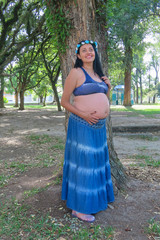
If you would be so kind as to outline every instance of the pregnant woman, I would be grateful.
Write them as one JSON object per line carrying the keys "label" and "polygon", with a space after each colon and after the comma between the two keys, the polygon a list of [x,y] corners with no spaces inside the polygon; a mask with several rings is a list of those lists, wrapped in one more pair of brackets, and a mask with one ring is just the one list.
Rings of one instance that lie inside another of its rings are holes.
{"label": "pregnant woman", "polygon": [[[108,99],[109,95],[109,91],[111,87],[109,79],[103,74],[97,51],[97,42],[86,40],[80,42],[77,46],[76,51],[77,57],[74,68],[70,72],[65,82],[64,91],[62,96],[61,105],[70,112],[64,158],[62,191],[62,200],[66,200],[67,206],[68,208],[72,209],[72,216],[76,217],[84,221],[93,222],[96,218],[92,215],[107,208],[108,202],[113,202],[114,198],[113,187],[111,177],[106,131],[106,118],[109,113],[109,103]],[[70,102],[72,93],[74,96],[73,103]]]}

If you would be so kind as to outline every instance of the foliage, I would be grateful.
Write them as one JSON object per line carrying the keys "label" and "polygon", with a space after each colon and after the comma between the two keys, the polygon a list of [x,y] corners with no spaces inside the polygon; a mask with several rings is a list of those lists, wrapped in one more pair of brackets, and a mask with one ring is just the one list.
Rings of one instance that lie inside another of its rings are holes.
{"label": "foliage", "polygon": [[44,16],[40,10],[40,5],[38,0],[31,1],[27,0],[26,1],[20,0],[18,1],[13,1],[12,4],[8,1],[5,2],[5,5],[0,4],[0,13],[1,11],[0,18],[1,18],[0,25],[0,69],[4,69],[13,59],[16,54],[28,44],[42,31],[42,27],[44,22]]}
{"label": "foliage", "polygon": [[[145,0],[136,1],[136,0],[132,1],[128,0],[122,1],[113,0],[111,1],[107,1],[107,26],[109,45],[108,43],[109,74],[111,78],[114,82],[118,84],[124,81],[123,79],[125,78],[125,84],[129,82],[129,79],[126,81],[128,73],[127,70],[132,71],[133,65],[139,64],[136,60],[134,55],[136,54],[139,58],[143,58],[142,51],[142,46],[144,49],[144,43],[142,44],[144,38],[148,32],[150,18],[151,14],[157,10],[158,6],[155,6],[153,1]],[[143,69],[140,70],[142,75],[146,74],[145,73],[145,69],[143,65]],[[137,81],[136,76],[134,81]],[[119,77],[119,76],[121,76],[121,82]]]}
{"label": "foliage", "polygon": [[3,97],[3,99],[4,103],[8,103],[8,101],[6,97]]}
{"label": "foliage", "polygon": [[111,12],[108,16],[108,21],[109,35],[110,39],[114,40],[114,42],[118,44],[121,50],[123,50],[123,45],[119,45],[120,43],[125,45],[124,46],[130,46],[133,48],[137,48],[137,47],[143,38],[146,30],[146,23],[144,22],[144,18],[146,21],[146,17],[148,17],[150,13],[151,1],[147,0],[133,1],[127,1],[129,0],[121,1],[113,0],[112,3],[112,10],[110,6],[108,8],[108,12],[111,11]]}
{"label": "foliage", "polygon": [[67,12],[63,12],[65,11],[65,7],[66,1],[62,1],[46,0],[45,2],[46,8],[45,12],[47,21],[48,29],[49,27],[49,32],[51,32],[55,47],[60,51],[58,52],[64,53],[66,49],[67,45],[66,46],[66,41],[70,33],[71,28],[71,23],[70,19],[65,16],[70,14]]}

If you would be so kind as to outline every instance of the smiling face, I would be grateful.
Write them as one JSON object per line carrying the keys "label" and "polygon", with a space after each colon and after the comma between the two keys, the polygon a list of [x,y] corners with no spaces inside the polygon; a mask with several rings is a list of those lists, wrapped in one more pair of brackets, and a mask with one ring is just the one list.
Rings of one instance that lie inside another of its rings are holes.
{"label": "smiling face", "polygon": [[87,62],[85,63],[93,62],[95,59],[95,52],[92,45],[90,44],[85,44],[81,46],[79,50],[78,58],[82,60],[83,63]]}

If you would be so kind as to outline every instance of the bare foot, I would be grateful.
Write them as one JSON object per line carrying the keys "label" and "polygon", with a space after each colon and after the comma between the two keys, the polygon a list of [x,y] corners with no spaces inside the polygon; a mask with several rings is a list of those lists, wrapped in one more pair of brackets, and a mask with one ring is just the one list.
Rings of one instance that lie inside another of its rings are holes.
{"label": "bare foot", "polygon": [[90,222],[94,222],[95,221],[95,217],[91,215],[87,214],[80,213],[73,210],[72,211],[72,215],[73,217],[77,217],[79,219],[83,221]]}

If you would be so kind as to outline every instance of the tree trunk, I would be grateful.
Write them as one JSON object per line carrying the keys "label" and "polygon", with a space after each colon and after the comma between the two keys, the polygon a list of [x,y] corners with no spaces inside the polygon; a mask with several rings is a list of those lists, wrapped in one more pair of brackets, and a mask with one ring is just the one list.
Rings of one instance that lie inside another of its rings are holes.
{"label": "tree trunk", "polygon": [[4,102],[3,98],[4,94],[4,77],[0,75],[0,108],[4,108]]}
{"label": "tree trunk", "polygon": [[14,107],[18,107],[18,92],[16,88],[15,90],[15,103]]}
{"label": "tree trunk", "polygon": [[125,71],[124,86],[125,84],[124,91],[124,100],[123,105],[126,106],[131,106],[131,77],[132,61],[132,51],[131,47],[126,47],[125,54]]}
{"label": "tree trunk", "polygon": [[57,93],[57,88],[54,83],[52,86],[52,88],[54,92],[54,97],[57,104],[58,111],[62,111],[61,106],[59,99],[58,92]]}
{"label": "tree trunk", "polygon": [[[90,40],[96,40],[98,43],[98,52],[100,56],[101,60],[105,66],[107,72],[106,53],[106,48],[105,29],[101,22],[96,17],[96,9],[94,0],[81,0],[73,1],[75,0],[65,1],[64,14],[67,14],[66,18],[70,18],[72,22],[72,26],[73,28],[70,33],[67,39],[66,43],[68,47],[64,54],[60,53],[60,58],[62,75],[63,83],[70,71],[73,67],[75,62],[76,55],[75,50],[77,43],[83,40],[89,39]],[[126,176],[125,171],[122,165],[119,160],[117,155],[114,149],[113,140],[111,120],[109,116],[107,124],[108,134],[108,143],[110,156],[110,160],[112,168],[112,174],[113,180],[115,184],[118,188],[124,187],[126,183]],[[66,123],[69,114],[66,111]],[[98,2],[97,0],[97,4],[99,4]]]}
{"label": "tree trunk", "polygon": [[20,93],[20,105],[19,110],[24,110],[24,90],[21,90]]}
{"label": "tree trunk", "polygon": [[135,95],[136,93],[135,99],[135,103],[139,104],[138,103],[138,89],[139,91],[138,86],[138,70],[136,67],[136,71],[135,82]]}
{"label": "tree trunk", "polygon": [[152,101],[153,105],[156,101],[156,95],[154,95],[153,98],[153,103]]}
{"label": "tree trunk", "polygon": [[52,76],[50,76],[50,81],[52,85],[52,87],[54,94],[54,98],[57,104],[58,111],[62,111],[61,106],[59,99],[59,98],[56,85],[60,72],[60,66],[57,71],[56,76],[55,75],[54,80]]}
{"label": "tree trunk", "polygon": [[47,94],[45,94],[43,100],[43,106],[46,106],[46,100]]}
{"label": "tree trunk", "polygon": [[143,101],[143,95],[142,82],[142,78],[141,73],[139,78],[140,80],[140,102],[142,105]]}
{"label": "tree trunk", "polygon": [[136,83],[136,102],[138,105],[139,99],[139,93],[138,80]]}
{"label": "tree trunk", "polygon": [[43,102],[43,95],[41,95],[39,96],[40,102],[41,105]]}
{"label": "tree trunk", "polygon": [[[150,68],[149,69],[149,78],[148,76],[149,84],[149,92],[151,88],[151,81]],[[151,101],[150,97],[149,95],[148,102],[149,104]]]}

